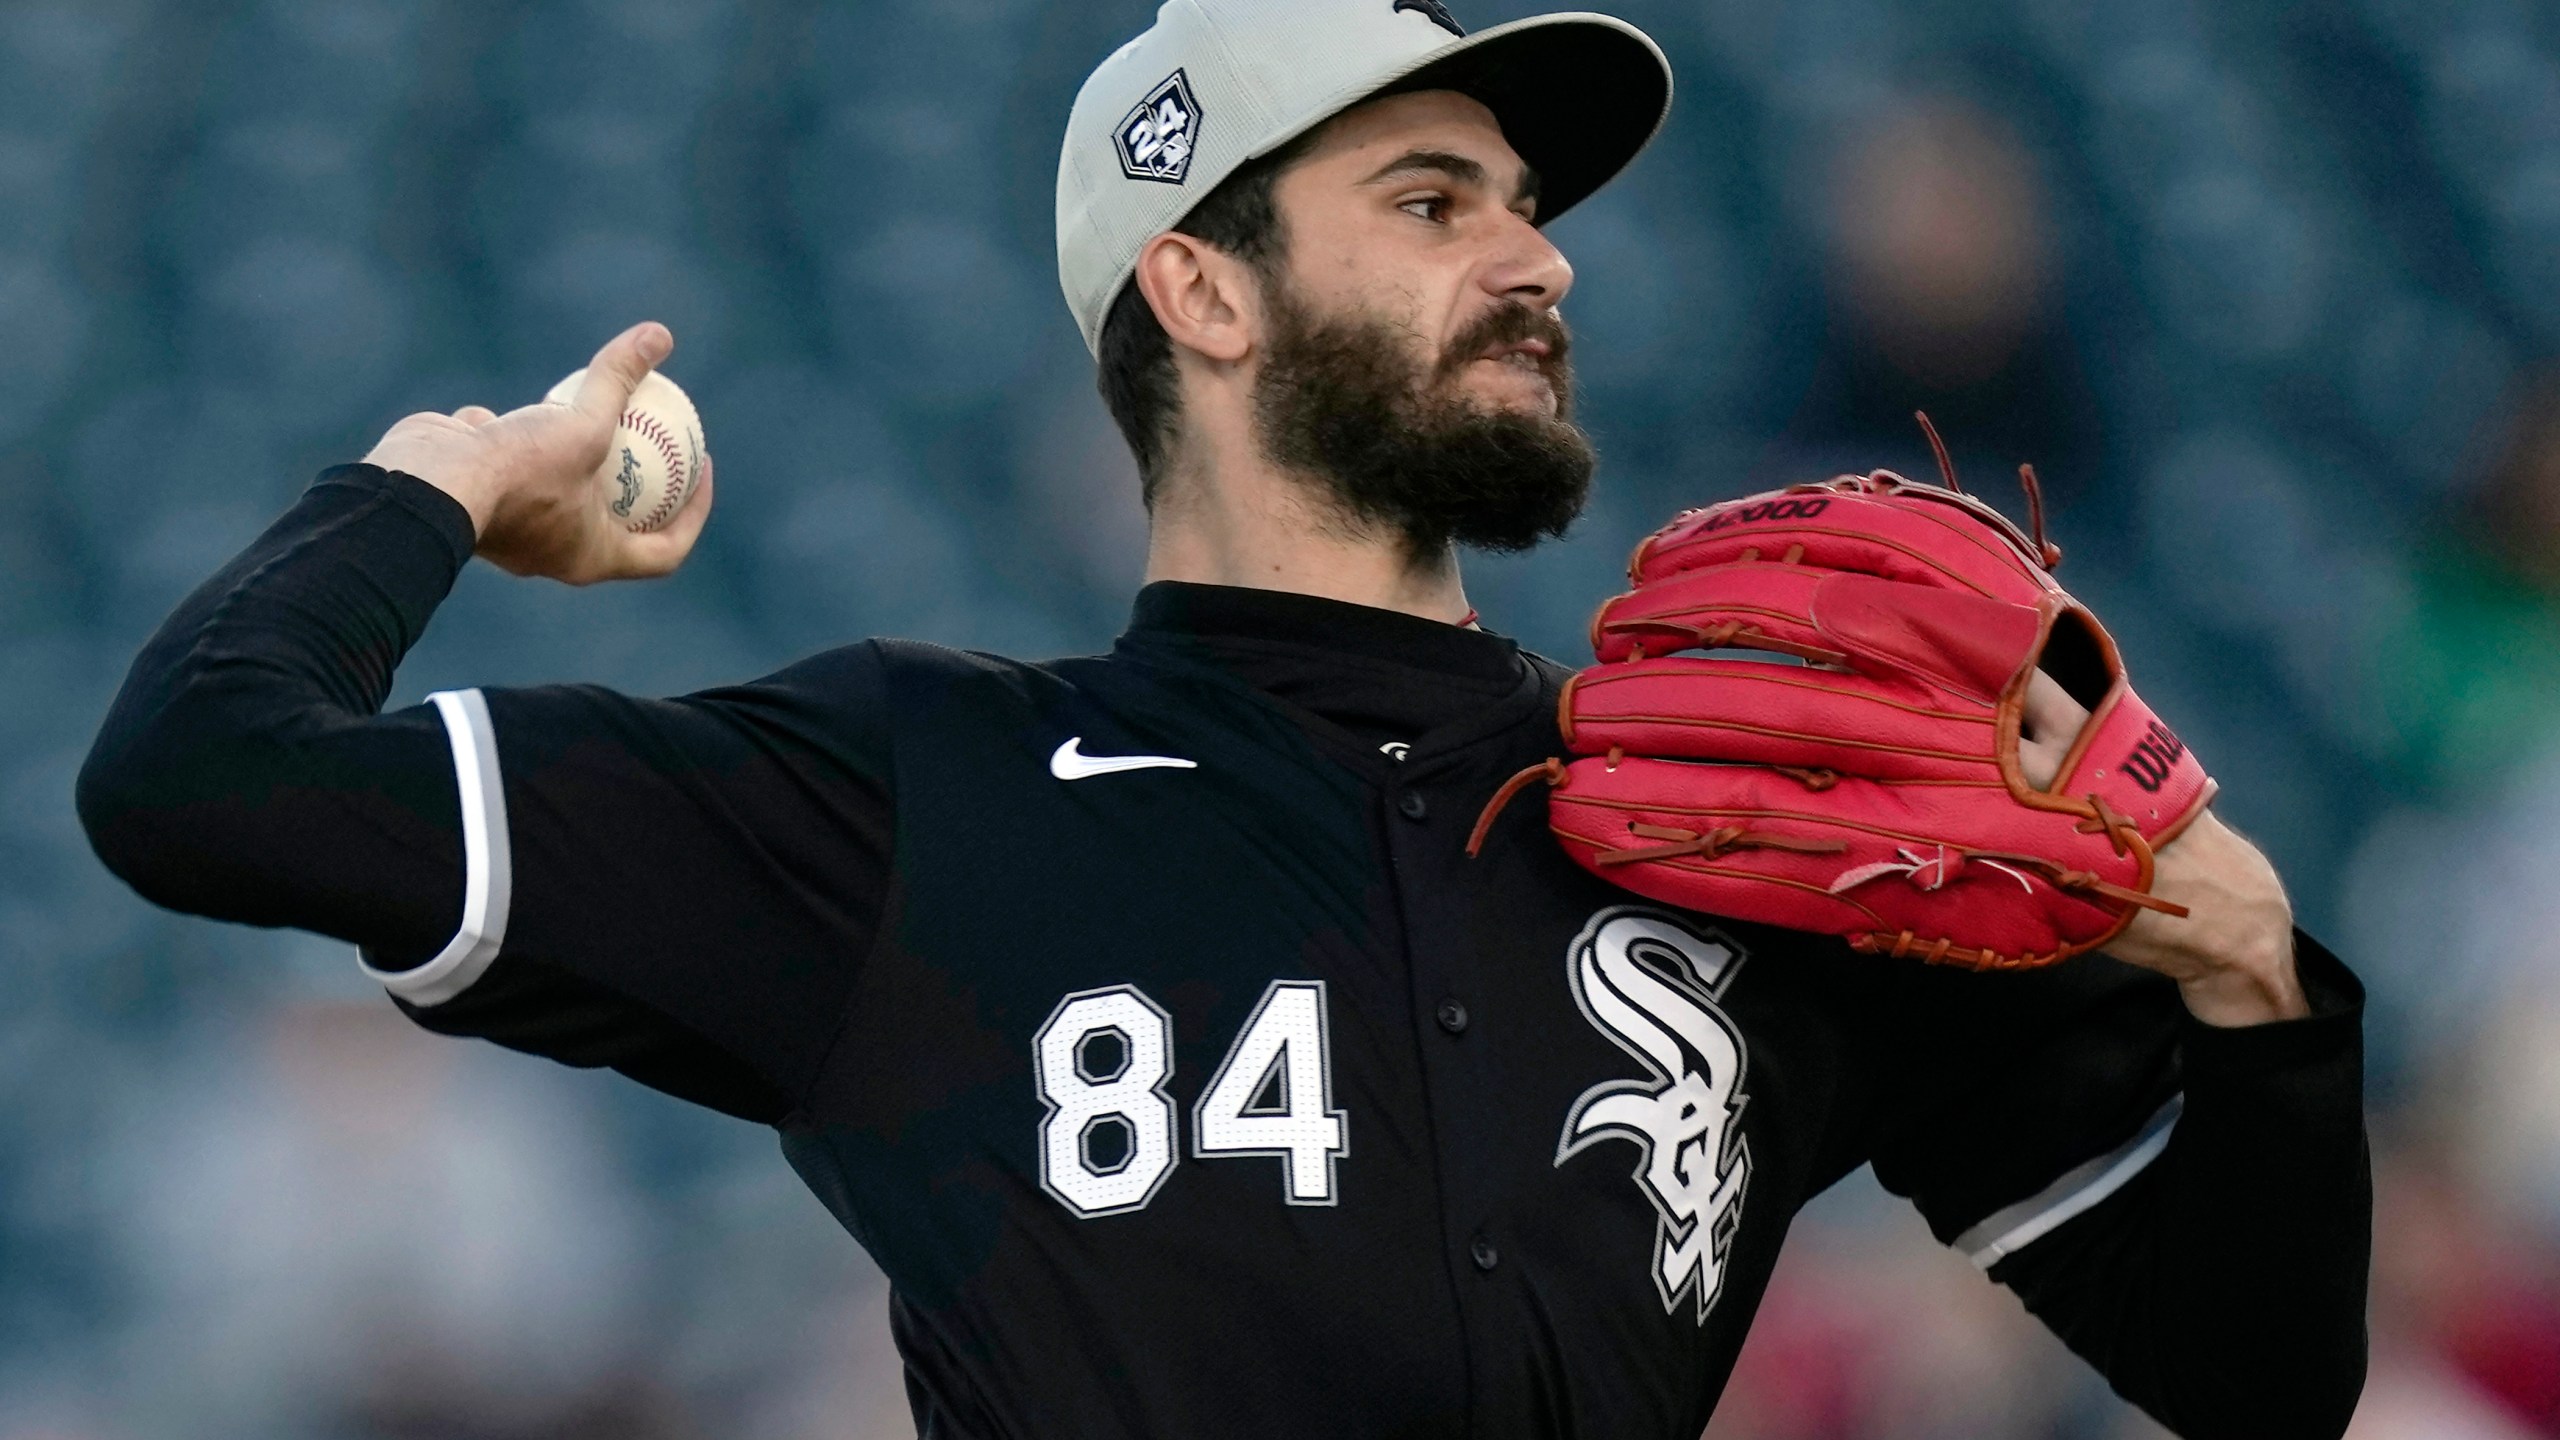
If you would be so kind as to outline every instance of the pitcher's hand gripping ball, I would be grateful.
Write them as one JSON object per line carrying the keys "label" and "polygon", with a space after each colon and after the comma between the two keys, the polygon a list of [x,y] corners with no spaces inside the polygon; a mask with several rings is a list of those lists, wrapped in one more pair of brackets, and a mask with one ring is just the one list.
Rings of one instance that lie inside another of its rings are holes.
{"label": "pitcher's hand gripping ball", "polygon": [[[1551,760],[1509,781],[1476,826],[1474,854],[1503,803],[1540,779],[1551,784],[1549,826],[1574,861],[1633,892],[1702,912],[1845,936],[1857,950],[1988,970],[2035,968],[2109,943],[2141,908],[2187,913],[2150,895],[2154,854],[2210,803],[2215,787],[2196,759],[2130,688],[2114,643],[2092,614],[2055,583],[2032,469],[2021,468],[2035,514],[2035,538],[1954,484],[1926,486],[1883,471],[1751,496],[1684,514],[1639,544],[1630,564],[1633,591],[1606,602],[1592,625],[1598,662],[1567,683],[1559,718],[1573,761]],[[2039,665],[2092,712],[2049,788],[2037,789],[2021,770],[2019,749],[2027,686]],[[1775,651],[1752,660],[1680,652]]]}
{"label": "pitcher's hand gripping ball", "polygon": [[[686,393],[665,375],[652,371],[643,378],[620,416],[610,451],[595,480],[609,512],[630,532],[641,533],[660,529],[679,513],[702,478],[707,456],[699,415]],[[583,368],[564,378],[545,395],[546,402],[571,404],[587,372]]]}

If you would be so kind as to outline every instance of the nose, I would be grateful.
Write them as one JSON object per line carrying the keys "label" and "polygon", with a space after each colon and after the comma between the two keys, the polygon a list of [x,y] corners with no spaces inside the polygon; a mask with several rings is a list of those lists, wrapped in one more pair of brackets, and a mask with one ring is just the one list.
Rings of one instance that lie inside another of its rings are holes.
{"label": "nose", "polygon": [[1543,310],[1558,307],[1573,284],[1574,272],[1569,262],[1543,231],[1515,214],[1508,216],[1495,260],[1483,272],[1483,285],[1494,295]]}

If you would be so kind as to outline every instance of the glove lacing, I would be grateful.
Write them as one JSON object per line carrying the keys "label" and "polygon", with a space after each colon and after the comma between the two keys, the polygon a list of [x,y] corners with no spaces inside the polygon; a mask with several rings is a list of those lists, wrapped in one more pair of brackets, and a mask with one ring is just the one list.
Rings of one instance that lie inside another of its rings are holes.
{"label": "glove lacing", "polygon": [[[1630,821],[1629,831],[1638,838],[1665,842],[1651,846],[1633,846],[1601,852],[1594,857],[1594,864],[1607,865],[1695,856],[1709,861],[1739,849],[1783,850],[1808,854],[1842,853],[1849,848],[1846,841],[1810,839],[1750,830],[1742,826],[1729,825],[1702,832]],[[1562,759],[1551,757],[1512,775],[1490,798],[1471,831],[1464,851],[1470,859],[1477,857],[1498,815],[1527,787],[1542,780],[1551,787],[1564,785],[1569,773]],[[1772,766],[1816,791],[1830,789],[1839,779],[1835,771]],[[1613,749],[1611,759],[1613,766],[1620,753]]]}

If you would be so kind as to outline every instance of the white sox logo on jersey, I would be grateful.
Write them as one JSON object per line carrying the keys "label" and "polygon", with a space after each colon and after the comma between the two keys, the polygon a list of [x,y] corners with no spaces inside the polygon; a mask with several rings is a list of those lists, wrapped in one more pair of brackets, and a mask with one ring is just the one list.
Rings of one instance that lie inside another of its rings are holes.
{"label": "white sox logo on jersey", "polygon": [[1683,1292],[1693,1291],[1697,1319],[1702,1325],[1720,1291],[1726,1258],[1739,1220],[1752,1162],[1737,1121],[1747,1101],[1740,1086],[1748,1058],[1740,1035],[1714,1002],[1744,958],[1730,943],[1656,911],[1616,907],[1596,914],[1578,935],[1567,961],[1573,994],[1587,1019],[1648,1069],[1647,1078],[1604,1081],[1583,1092],[1566,1120],[1555,1163],[1559,1166],[1588,1146],[1610,1139],[1630,1140],[1641,1151],[1633,1176],[1659,1215],[1652,1276],[1668,1313],[1677,1313]]}

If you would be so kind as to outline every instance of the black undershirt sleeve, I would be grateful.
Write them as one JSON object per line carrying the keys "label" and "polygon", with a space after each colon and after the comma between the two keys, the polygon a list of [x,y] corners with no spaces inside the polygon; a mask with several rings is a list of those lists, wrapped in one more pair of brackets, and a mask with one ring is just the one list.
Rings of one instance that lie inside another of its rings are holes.
{"label": "black undershirt sleeve", "polygon": [[[506,895],[502,941],[457,993],[394,996],[427,1028],[480,1036],[576,1065],[608,1065],[662,1090],[750,1119],[777,1121],[796,1103],[836,1025],[889,886],[892,816],[877,652],[859,645],[828,653],[759,683],[661,702],[578,685],[485,693],[496,762],[482,807],[504,811],[494,881]],[[430,705],[379,715],[396,668],[471,555],[473,530],[459,504],[413,477],[353,465],[328,472],[265,535],[185,601],[141,653],[82,770],[78,798],[84,825],[107,866],[155,903],[219,919],[309,929],[355,943],[396,989],[460,947],[468,870],[456,732]],[[485,844],[478,863],[486,892],[494,853]]]}
{"label": "black undershirt sleeve", "polygon": [[2297,934],[2298,966],[2314,1012],[2304,1019],[2222,1030],[2193,1019],[2169,982],[2097,956],[2021,976],[1927,976],[1897,1005],[1895,1077],[1873,1158],[1880,1181],[1915,1200],[1939,1237],[1966,1252],[2122,1394],[2187,1440],[2332,1440],[2343,1432],[2363,1386],[2371,1198],[2362,1111],[2360,985],[2318,942]]}
{"label": "black undershirt sleeve", "polygon": [[444,726],[427,706],[380,717],[395,670],[473,552],[471,523],[457,503],[421,482],[360,466],[329,471],[244,552],[185,599],[140,652],[78,777],[78,810],[100,858],[147,899],[176,910],[255,925],[300,927],[359,944],[400,969],[431,956],[456,929],[464,872],[454,766]]}

